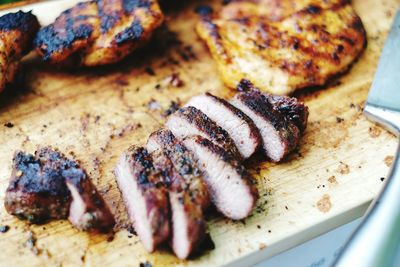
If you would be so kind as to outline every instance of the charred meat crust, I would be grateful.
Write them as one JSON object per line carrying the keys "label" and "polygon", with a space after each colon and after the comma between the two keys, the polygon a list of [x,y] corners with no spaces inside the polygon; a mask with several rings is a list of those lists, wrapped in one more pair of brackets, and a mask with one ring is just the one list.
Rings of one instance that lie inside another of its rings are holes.
{"label": "charred meat crust", "polygon": [[301,132],[304,132],[307,126],[309,111],[308,107],[302,102],[298,101],[296,98],[292,97],[276,95],[270,94],[265,92],[261,92],[259,89],[255,88],[253,84],[249,81],[245,79],[242,79],[236,88],[240,91],[247,91],[245,92],[255,91],[264,95],[269,102],[271,103],[275,110],[276,110],[284,116],[291,121],[298,127]]}
{"label": "charred meat crust", "polygon": [[182,118],[188,121],[192,125],[197,128],[200,132],[208,137],[212,141],[217,145],[221,147],[234,156],[239,159],[242,159],[242,157],[236,146],[234,142],[226,131],[219,126],[206,115],[202,112],[196,108],[189,106],[180,109],[171,116],[170,121],[175,116]]}
{"label": "charred meat crust", "polygon": [[67,184],[70,184],[77,189],[78,196],[83,198],[83,203],[86,207],[85,213],[94,216],[86,216],[86,220],[87,224],[76,225],[74,221],[70,220],[75,226],[83,230],[96,230],[105,231],[110,230],[114,224],[114,219],[104,201],[88,178],[85,171],[76,162],[65,157],[62,153],[49,147],[44,147],[37,150],[34,155],[26,154],[22,152],[17,152],[13,160],[13,169],[9,186],[6,192],[5,205],[7,211],[12,214],[22,219],[26,219],[32,223],[44,223],[53,219],[63,219],[74,216],[75,211],[70,209],[73,204],[76,200]]}
{"label": "charred meat crust", "polygon": [[[130,217],[134,224],[135,228],[147,250],[151,252],[161,243],[169,237],[170,230],[169,221],[169,208],[168,197],[162,174],[156,170],[153,163],[153,157],[145,148],[132,146],[128,150],[122,157],[119,165],[116,170],[118,181],[118,185],[121,191]],[[128,182],[124,184],[124,180],[133,179],[135,186],[140,193],[135,200],[131,198],[133,193],[127,186]],[[129,172],[129,177],[123,177],[123,172]],[[137,206],[140,201],[142,201],[141,207]]]}
{"label": "charred meat crust", "polygon": [[164,179],[169,185],[169,197],[171,210],[172,246],[174,252],[179,258],[184,259],[186,258],[194,251],[204,238],[206,229],[202,206],[204,197],[202,189],[206,190],[201,181],[200,185],[196,183],[197,181],[193,179],[188,181],[180,175],[168,157],[161,151],[158,150],[152,153],[153,155],[155,168],[161,173]]}
{"label": "charred meat crust", "polygon": [[193,154],[174,136],[170,130],[161,129],[151,134],[149,138],[148,146],[152,146],[153,151],[158,149],[163,151],[164,154],[168,157],[179,174],[179,179],[169,180],[169,185],[170,189],[176,191],[191,190],[192,200],[200,204],[205,211],[209,205],[209,198],[208,191],[202,179],[203,174],[199,167]]}
{"label": "charred meat crust", "polygon": [[54,23],[47,26],[40,30],[35,40],[35,45],[39,54],[42,55],[43,59],[52,63],[60,63],[65,61],[72,56],[81,60],[82,65],[90,66],[114,63],[125,57],[135,49],[143,42],[149,39],[154,29],[161,25],[163,19],[163,15],[160,10],[158,4],[155,0],[91,0],[93,1],[83,2],[61,13]]}
{"label": "charred meat crust", "polygon": [[4,33],[10,31],[20,31],[22,35],[21,38],[22,38],[21,43],[22,47],[21,52],[21,56],[27,54],[32,48],[33,44],[33,40],[40,27],[39,23],[35,15],[31,14],[31,12],[26,12],[19,11],[15,13],[9,13],[1,17],[0,18],[0,31]]}
{"label": "charred meat crust", "polygon": [[273,95],[268,93],[264,93],[265,96],[273,106],[277,110],[297,126],[302,133],[304,132],[307,126],[308,119],[309,113],[308,107],[303,103],[298,101],[296,98],[290,97]]}
{"label": "charred meat crust", "polygon": [[275,108],[273,104],[269,101],[265,95],[258,91],[255,90],[247,92],[242,92],[235,95],[235,97],[243,103],[250,109],[257,114],[267,121],[271,123],[280,136],[282,141],[285,145],[285,155],[287,154],[297,147],[300,137],[300,131],[298,127],[291,121]]}
{"label": "charred meat crust", "polygon": [[77,168],[76,163],[64,159],[62,155],[57,151],[53,151],[48,148],[42,148],[35,152],[35,155],[26,154],[22,152],[16,152],[13,161],[13,169],[9,185],[6,192],[5,205],[7,212],[21,219],[25,219],[32,223],[44,223],[53,219],[64,219],[68,216],[71,197],[69,190],[65,185],[65,180],[62,172],[71,168]]}

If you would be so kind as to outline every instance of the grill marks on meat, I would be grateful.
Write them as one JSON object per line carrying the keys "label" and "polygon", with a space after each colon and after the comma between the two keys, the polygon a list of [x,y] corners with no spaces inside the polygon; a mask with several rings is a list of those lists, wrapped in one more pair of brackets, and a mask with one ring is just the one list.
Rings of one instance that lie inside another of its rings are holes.
{"label": "grill marks on meat", "polygon": [[72,8],[65,11],[57,18],[53,24],[47,26],[40,30],[35,41],[38,53],[42,56],[44,60],[53,63],[57,63],[64,62],[69,59],[75,60],[78,59],[82,65],[87,66],[103,65],[118,62],[139,47],[144,43],[149,40],[154,30],[162,24],[164,17],[156,0],[93,0],[86,2],[80,3]]}
{"label": "grill marks on meat", "polygon": [[[164,194],[164,190],[168,191],[170,211],[172,248],[179,259],[186,259],[194,252],[205,236],[205,225],[204,214],[210,200],[223,215],[234,220],[241,220],[250,215],[258,197],[258,192],[255,184],[250,175],[241,163],[242,159],[250,157],[262,144],[267,156],[274,161],[280,161],[298,145],[300,136],[306,128],[308,116],[308,108],[294,98],[273,95],[259,91],[251,82],[244,80],[239,84],[241,91],[229,102],[208,93],[194,97],[181,109],[172,114],[166,124],[169,129],[161,129],[151,134],[146,145],[147,149],[141,148],[133,148],[122,157],[116,171],[118,183],[129,212],[136,221],[135,227],[151,224],[142,219],[146,218],[144,210],[154,207],[145,207],[145,203]],[[154,188],[161,188],[155,194],[144,197],[136,184],[143,170],[147,170],[145,177],[158,177],[151,183]],[[139,235],[144,243],[154,244],[154,237],[143,237],[143,230],[137,229]],[[128,160],[136,158],[135,153],[145,160]],[[168,210],[165,206],[161,209],[159,202],[157,211]],[[157,179],[162,186],[154,187]],[[151,233],[151,227],[147,226],[147,231]],[[155,249],[153,245],[149,251]],[[141,218],[139,223],[136,217]]]}
{"label": "grill marks on meat", "polygon": [[201,171],[198,169],[197,164],[191,153],[173,135],[169,130],[161,129],[150,136],[147,146],[149,150],[155,153],[162,153],[158,160],[157,167],[163,174],[169,186],[169,197],[171,209],[172,239],[172,247],[175,254],[181,259],[186,259],[198,246],[204,238],[206,227],[203,212],[208,206],[209,202],[209,197],[207,188],[202,179]]}
{"label": "grill marks on meat", "polygon": [[119,163],[116,168],[116,175],[119,188],[121,192],[129,215],[131,220],[134,224],[135,229],[139,236],[146,250],[150,252],[154,251],[157,246],[168,238],[170,233],[168,196],[164,184],[162,174],[155,169],[152,156],[145,148],[139,147],[131,147],[121,158]]}
{"label": "grill marks on meat", "polygon": [[179,109],[176,113],[172,114],[166,124],[167,126],[176,137],[182,139],[189,136],[194,135],[199,135],[209,139],[216,144],[237,158],[241,158],[241,155],[236,146],[234,142],[226,131],[219,126],[205,114],[198,109],[194,107],[189,106]]}
{"label": "grill marks on meat", "polygon": [[59,152],[48,147],[44,147],[35,152],[35,155],[26,154],[22,152],[17,152],[13,160],[13,169],[9,186],[6,192],[5,207],[8,212],[22,219],[25,219],[33,223],[43,223],[53,219],[66,219],[69,215],[69,220],[78,228],[82,230],[95,230],[106,231],[112,228],[115,222],[111,213],[104,201],[88,178],[85,171],[74,161],[67,158]]}
{"label": "grill marks on meat", "polygon": [[257,190],[249,174],[246,170],[232,154],[227,152],[222,148],[216,145],[211,141],[200,136],[191,136],[184,139],[183,142],[188,149],[192,151],[198,161],[199,167],[203,170],[205,182],[206,182],[213,202],[219,211],[227,217],[235,220],[239,220],[248,216],[251,212],[255,204],[258,195]]}
{"label": "grill marks on meat", "polygon": [[246,159],[253,155],[262,144],[262,140],[259,132],[255,124],[248,116],[225,100],[208,93],[194,97],[185,105],[192,106],[200,110],[225,130],[228,132],[242,156],[242,157]]}
{"label": "grill marks on meat", "polygon": [[40,26],[36,17],[29,12],[27,13],[20,11],[16,13],[9,13],[0,17],[0,92],[4,89],[7,84],[13,82],[16,73],[18,69],[21,58],[31,50],[34,37],[39,29]]}
{"label": "grill marks on meat", "polygon": [[287,117],[285,113],[280,112],[279,108],[274,108],[274,106],[265,95],[258,91],[254,90],[252,91],[239,93],[230,101],[233,105],[240,109],[252,119],[260,131],[263,141],[263,146],[265,154],[274,162],[279,162],[290,152],[297,147],[300,137],[300,129]]}
{"label": "grill marks on meat", "polygon": [[220,17],[224,19],[234,19],[253,16],[260,16],[271,21],[279,21],[302,9],[312,6],[318,6],[323,9],[327,9],[337,7],[342,5],[349,4],[349,0],[276,0],[231,0],[230,3],[223,8],[220,13]]}
{"label": "grill marks on meat", "polygon": [[[265,2],[276,2],[275,6],[263,5],[261,0],[259,5],[256,1],[236,1],[224,7],[219,16],[204,16],[197,26],[197,31],[201,38],[205,41],[218,65],[219,70],[223,80],[229,87],[235,88],[241,79],[248,79],[259,89],[275,94],[289,94],[298,89],[310,86],[322,85],[333,76],[348,69],[351,64],[362,52],[366,43],[366,34],[361,20],[347,1],[301,1],[292,8],[288,9],[290,13],[282,12],[296,0],[282,0],[277,8],[277,1],[273,0]],[[271,8],[272,12],[262,11]]]}

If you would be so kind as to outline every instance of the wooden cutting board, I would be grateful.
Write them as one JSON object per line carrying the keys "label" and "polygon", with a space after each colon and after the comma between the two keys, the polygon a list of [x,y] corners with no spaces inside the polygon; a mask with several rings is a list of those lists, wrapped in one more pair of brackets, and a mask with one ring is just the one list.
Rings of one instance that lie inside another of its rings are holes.
{"label": "wooden cutting board", "polygon": [[[164,248],[151,255],[145,252],[137,237],[125,230],[127,219],[112,169],[121,153],[131,144],[144,144],[149,134],[163,124],[166,112],[173,102],[184,103],[192,96],[208,91],[224,97],[232,96],[233,92],[223,86],[208,52],[193,30],[197,19],[193,11],[196,6],[212,1],[185,1],[167,9],[166,27],[158,33],[148,46],[117,65],[92,69],[61,69],[41,63],[33,54],[25,58],[21,83],[0,96],[0,200],[2,204],[11,170],[11,160],[15,150],[20,149],[33,152],[37,145],[51,145],[66,153],[73,153],[82,163],[114,212],[120,225],[114,237],[77,231],[66,221],[59,221],[39,226],[29,225],[7,214],[0,204],[0,226],[9,226],[11,230],[0,234],[0,266],[136,266],[147,261],[154,266],[181,265],[203,265],[216,266],[228,264],[249,265],[287,249],[351,220],[363,213],[367,205],[380,189],[387,174],[396,148],[396,138],[381,128],[367,121],[362,114],[362,108],[368,92],[385,38],[396,10],[400,5],[400,0],[357,0],[352,3],[363,20],[368,34],[368,47],[359,60],[348,72],[325,87],[305,90],[298,95],[310,108],[309,125],[299,151],[282,164],[277,165],[266,162],[259,164],[250,164],[261,196],[252,216],[241,222],[228,221],[217,214],[208,215],[208,227],[216,248],[187,261],[180,261]],[[51,22],[61,11],[77,2],[70,0],[52,1],[24,6],[24,10],[33,10],[43,25]],[[175,87],[170,77],[178,77],[184,84],[180,87]],[[222,1],[212,3],[217,9]]]}

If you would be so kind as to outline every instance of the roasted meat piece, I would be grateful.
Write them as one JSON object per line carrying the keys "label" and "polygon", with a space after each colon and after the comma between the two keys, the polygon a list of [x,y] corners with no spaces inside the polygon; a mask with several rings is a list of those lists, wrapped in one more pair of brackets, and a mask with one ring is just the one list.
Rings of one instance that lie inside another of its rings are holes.
{"label": "roasted meat piece", "polygon": [[272,161],[277,162],[281,161],[287,154],[297,147],[300,137],[300,130],[285,114],[281,113],[278,108],[274,108],[274,106],[263,93],[254,90],[247,92],[243,92],[236,94],[234,98],[230,101],[234,106],[241,110],[252,119],[260,131],[263,141],[263,148],[265,153]]}
{"label": "roasted meat piece", "polygon": [[157,162],[155,165],[163,174],[169,185],[169,197],[172,215],[171,214],[172,232],[172,247],[174,252],[179,258],[184,259],[188,257],[198,246],[204,238],[206,229],[203,212],[208,206],[209,202],[209,197],[207,188],[202,178],[202,174],[191,152],[187,150],[181,142],[177,140],[169,130],[162,129],[153,133],[150,137],[147,146],[148,150],[159,154]]}
{"label": "roasted meat piece", "polygon": [[253,84],[247,80],[242,80],[237,87],[239,91],[245,91],[247,92],[252,91],[256,91],[255,94],[262,93],[268,101],[272,104],[273,108],[295,124],[303,134],[305,130],[307,125],[309,113],[309,109],[304,103],[299,101],[297,98],[293,97],[284,96],[269,94],[271,93],[262,92],[257,88],[255,88]]}
{"label": "roasted meat piece", "polygon": [[262,140],[259,131],[253,121],[248,116],[225,100],[208,93],[207,93],[193,97],[185,106],[192,106],[200,110],[221,127],[230,135],[243,158],[247,159],[256,152],[256,150],[262,145]]}
{"label": "roasted meat piece", "polygon": [[114,227],[115,223],[114,218],[105,202],[92,183],[88,178],[86,173],[84,170],[77,168],[71,168],[64,171],[63,175],[66,177],[66,184],[72,196],[72,200],[69,212],[69,221],[76,227],[81,230],[90,230],[95,229],[105,233]]}
{"label": "roasted meat piece", "polygon": [[64,219],[69,216],[71,223],[81,230],[94,230],[107,231],[111,229],[115,223],[113,216],[94,186],[88,178],[85,171],[74,161],[67,158],[59,152],[48,147],[44,147],[36,151],[34,155],[26,154],[22,152],[17,152],[13,160],[13,169],[9,186],[6,192],[5,205],[7,211],[12,214],[22,219],[26,219],[33,223],[43,223],[53,219]]}
{"label": "roasted meat piece", "polygon": [[[52,219],[63,219],[69,217],[74,225],[83,230],[93,229],[106,230],[110,229],[114,224],[114,220],[108,208],[105,204],[102,198],[88,179],[84,170],[80,168],[76,162],[68,159],[59,152],[48,147],[44,147],[35,152],[35,155],[26,154],[22,152],[17,152],[14,158],[14,165],[9,187],[8,188],[6,194],[5,206],[8,212],[20,218],[28,220],[33,223],[43,223]],[[82,215],[85,220],[81,220]]]}
{"label": "roasted meat piece", "polygon": [[21,58],[31,50],[33,44],[33,40],[40,26],[36,17],[29,12],[27,13],[20,11],[16,13],[9,13],[0,17],[0,91],[2,91],[7,84],[13,82],[16,73],[18,69]]}
{"label": "roasted meat piece", "polygon": [[64,158],[59,152],[47,148],[43,148],[35,152],[35,155],[27,154],[23,152],[17,151],[13,159],[13,164],[10,182],[5,195],[5,207],[8,213],[16,216],[21,219],[25,219],[32,223],[44,223],[53,219],[64,219],[68,217],[71,199],[71,195],[65,183],[65,179],[63,175],[63,171],[70,168],[77,168],[74,163]]}
{"label": "roasted meat piece", "polygon": [[180,109],[169,117],[166,125],[176,137],[182,139],[188,136],[195,135],[199,135],[209,139],[216,144],[239,159],[242,159],[241,155],[239,151],[234,142],[227,132],[219,126],[212,120],[206,115],[198,109],[194,107],[189,106]]}
{"label": "roasted meat piece", "polygon": [[348,69],[351,64],[362,52],[366,43],[366,34],[361,20],[347,1],[333,1],[331,6],[329,1],[309,1],[312,3],[305,5],[299,4],[298,6],[303,8],[287,15],[283,10],[297,1],[285,0],[279,1],[278,8],[271,6],[272,13],[279,9],[275,15],[267,11],[266,14],[259,14],[264,10],[269,10],[270,6],[262,6],[262,2],[256,7],[240,11],[240,7],[255,5],[246,1],[231,3],[235,6],[228,5],[224,8],[230,11],[222,11],[223,16],[213,15],[203,16],[197,27],[197,31],[201,38],[205,41],[218,65],[219,70],[223,80],[229,87],[235,88],[241,79],[249,79],[258,89],[280,95],[289,94],[297,89],[325,84],[329,78]]}
{"label": "roasted meat piece", "polygon": [[145,148],[132,146],[125,154],[123,154],[115,171],[119,188],[121,192],[130,218],[146,250],[152,253],[157,246],[168,238],[170,233],[169,218],[169,210],[168,195],[165,186],[162,173],[156,170],[153,163],[153,157]]}
{"label": "roasted meat piece", "polygon": [[192,152],[198,161],[199,166],[202,170],[204,174],[204,178],[211,196],[211,200],[219,211],[227,217],[235,220],[239,220],[245,218],[251,213],[256,201],[258,194],[254,182],[246,170],[232,154],[227,152],[221,147],[216,145],[211,141],[200,136],[190,136],[183,140],[184,145]]}
{"label": "roasted meat piece", "polygon": [[63,62],[72,57],[72,61],[78,61],[81,65],[90,66],[103,65],[118,62],[149,40],[154,30],[162,24],[163,20],[163,15],[156,0],[91,0],[93,1],[83,2],[65,11],[56,19],[54,23],[42,28],[39,32],[35,40],[35,45],[39,54],[43,57],[44,60],[53,63],[58,63]]}

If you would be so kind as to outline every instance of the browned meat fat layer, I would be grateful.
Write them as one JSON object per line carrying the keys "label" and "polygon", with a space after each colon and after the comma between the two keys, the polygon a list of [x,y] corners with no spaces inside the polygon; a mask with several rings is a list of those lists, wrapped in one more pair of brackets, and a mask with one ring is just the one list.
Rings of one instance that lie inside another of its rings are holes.
{"label": "browned meat fat layer", "polygon": [[200,136],[192,136],[184,139],[184,143],[187,148],[191,150],[197,159],[200,167],[203,169],[205,181],[207,184],[213,202],[217,209],[227,217],[235,220],[239,220],[248,216],[251,212],[255,204],[258,195],[257,190],[249,174],[246,170],[232,155],[210,141]]}
{"label": "browned meat fat layer", "polygon": [[253,121],[248,116],[225,100],[208,93],[206,93],[192,98],[185,106],[192,106],[200,110],[226,131],[233,140],[236,146],[243,157],[244,158],[248,158],[255,153],[257,149],[261,146],[262,140],[259,131]]}
{"label": "browned meat fat layer", "polygon": [[217,145],[221,147],[226,151],[241,160],[241,155],[236,146],[234,142],[226,131],[219,126],[212,120],[206,115],[195,107],[186,107],[179,109],[176,113],[172,114],[166,124],[169,129],[177,138],[182,139],[189,136],[194,135],[199,135],[209,139]]}
{"label": "browned meat fat layer", "polygon": [[130,218],[146,250],[150,252],[154,251],[157,246],[168,238],[170,233],[169,222],[169,209],[168,196],[161,173],[156,170],[154,166],[152,157],[145,148],[139,147],[131,147],[121,158],[119,163],[116,168],[117,183],[121,192]]}
{"label": "browned meat fat layer", "polygon": [[260,131],[263,141],[263,146],[265,154],[273,161],[277,162],[281,160],[290,152],[297,147],[300,137],[300,131],[298,127],[282,113],[275,109],[273,105],[268,100],[265,95],[258,91],[251,91],[247,92],[242,92],[235,95],[231,102],[233,105],[240,109],[245,113],[253,120]]}

